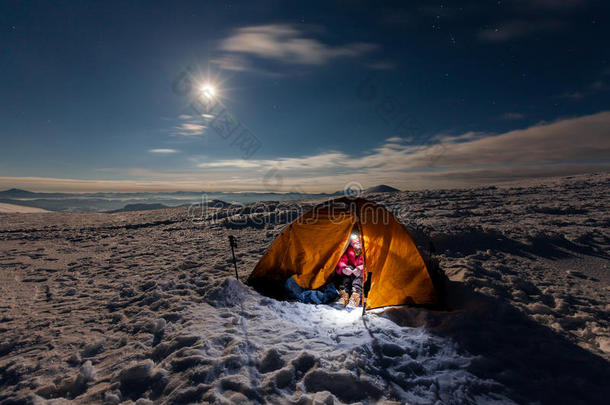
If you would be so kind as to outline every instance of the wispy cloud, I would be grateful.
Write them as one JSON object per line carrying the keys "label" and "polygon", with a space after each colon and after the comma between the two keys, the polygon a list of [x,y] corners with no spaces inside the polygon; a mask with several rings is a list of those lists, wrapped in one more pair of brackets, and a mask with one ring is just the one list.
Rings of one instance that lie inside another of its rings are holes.
{"label": "wispy cloud", "polygon": [[578,101],[590,96],[606,91],[610,91],[610,84],[607,77],[610,73],[610,69],[605,69],[599,74],[598,78],[583,88],[579,90],[572,91],[566,92],[560,95],[559,98],[570,99],[576,101]]}
{"label": "wispy cloud", "polygon": [[397,67],[395,63],[390,61],[374,61],[376,62],[372,62],[366,63],[366,67],[367,67],[374,70],[392,70],[397,68],[395,67]]}
{"label": "wispy cloud", "polygon": [[525,115],[521,113],[511,112],[507,112],[509,113],[502,114],[501,118],[505,120],[520,120],[525,118]]}
{"label": "wispy cloud", "polygon": [[211,59],[211,63],[215,64],[221,68],[226,70],[237,71],[242,71],[251,70],[252,66],[246,57],[242,55],[234,54],[224,54],[222,55]]}
{"label": "wispy cloud", "polygon": [[511,3],[519,8],[526,9],[540,10],[559,11],[570,10],[575,8],[586,4],[588,0],[509,0],[509,5]]}
{"label": "wispy cloud", "polygon": [[548,34],[563,30],[569,27],[572,23],[570,15],[584,8],[588,1],[586,0],[504,0],[502,6],[507,9],[511,9],[514,16],[512,19],[507,20],[488,25],[477,33],[478,40],[485,42],[505,42],[519,39],[534,35]]}
{"label": "wispy cloud", "polygon": [[349,43],[341,45],[330,45],[308,36],[305,32],[289,24],[272,24],[243,27],[238,29],[230,36],[220,43],[220,50],[226,53],[215,59],[216,63],[230,70],[246,70],[250,68],[250,62],[245,56],[271,60],[288,64],[311,65],[322,65],[334,59],[345,57],[357,57],[368,53],[378,48],[375,44],[364,42]]}
{"label": "wispy cloud", "polygon": [[561,98],[575,100],[580,100],[584,98],[588,93],[587,93],[580,91],[571,91],[562,94],[558,97]]}
{"label": "wispy cloud", "polygon": [[244,55],[234,53],[232,54],[226,53],[210,60],[211,63],[222,69],[237,72],[249,72],[271,77],[281,77],[285,75],[278,71],[272,71],[267,68],[257,67],[249,58]]}
{"label": "wispy cloud", "polygon": [[532,34],[545,33],[552,32],[564,28],[566,24],[561,21],[557,20],[527,21],[529,20],[513,20],[500,23],[493,27],[484,29],[478,32],[478,36],[479,40],[487,42],[503,42],[528,36]]}
{"label": "wispy cloud", "polygon": [[174,149],[165,149],[162,148],[158,149],[149,149],[148,151],[149,153],[160,154],[170,154],[177,153],[178,151]]}
{"label": "wispy cloud", "polygon": [[107,180],[85,179],[58,178],[40,177],[0,177],[0,183],[4,187],[13,187],[44,192],[133,192],[137,191],[144,192],[189,190],[192,191],[201,191],[209,187],[214,187],[213,183],[207,182],[202,179],[186,180],[183,179],[179,180],[174,179],[168,180],[148,180],[144,179],[134,180]]}
{"label": "wispy cloud", "polygon": [[610,153],[610,112],[606,111],[591,115],[561,120],[550,123],[544,123],[502,134],[489,136],[469,142],[447,144],[440,164],[444,166],[467,166],[557,163],[584,161],[608,160]]}
{"label": "wispy cloud", "polygon": [[398,137],[388,138],[379,146],[355,155],[340,151],[328,151],[313,155],[267,159],[237,159],[215,160],[200,156],[191,167],[182,171],[137,169],[120,170],[123,180],[90,180],[0,177],[0,185],[7,187],[82,191],[107,190],[140,191],[171,190],[216,190],[259,191],[265,190],[334,191],[341,189],[348,181],[358,181],[367,186],[386,183],[405,189],[473,186],[528,178],[576,174],[597,171],[610,172],[610,110],[595,114],[543,123],[499,134],[470,132],[453,136],[438,134],[436,145],[412,145],[405,139]]}
{"label": "wispy cloud", "polygon": [[[259,160],[244,160],[238,159],[201,162],[197,166],[211,172],[218,171],[238,177],[247,171],[249,176],[261,176],[273,169],[280,171],[284,179],[292,179],[291,183],[299,183],[299,179],[322,178],[336,179],[347,176],[382,180],[399,179],[403,176],[432,171],[471,173],[478,170],[486,173],[501,172],[504,178],[507,172],[517,167],[523,176],[529,168],[545,166],[545,173],[552,172],[553,166],[558,173],[564,173],[566,167],[575,166],[582,170],[583,162],[588,162],[590,167],[608,167],[610,160],[610,112],[602,112],[597,114],[535,125],[530,127],[500,134],[468,133],[456,136],[438,136],[441,142],[435,145],[413,145],[398,137],[389,138],[381,145],[359,156],[350,155],[339,151],[332,151],[309,156]],[[532,168],[532,176],[537,172]],[[476,182],[476,176],[470,180]]]}
{"label": "wispy cloud", "polygon": [[171,136],[184,136],[188,137],[193,136],[200,136],[204,134],[206,127],[200,118],[199,120],[192,116],[187,114],[181,114],[178,118],[178,122],[170,131]]}
{"label": "wispy cloud", "polygon": [[329,152],[316,155],[301,157],[285,158],[262,160],[257,160],[233,159],[199,163],[197,166],[201,168],[225,168],[229,167],[243,169],[268,169],[274,167],[280,167],[287,170],[312,170],[329,169],[341,167],[348,167],[353,168],[358,167],[357,161],[350,161],[350,156],[340,152]]}

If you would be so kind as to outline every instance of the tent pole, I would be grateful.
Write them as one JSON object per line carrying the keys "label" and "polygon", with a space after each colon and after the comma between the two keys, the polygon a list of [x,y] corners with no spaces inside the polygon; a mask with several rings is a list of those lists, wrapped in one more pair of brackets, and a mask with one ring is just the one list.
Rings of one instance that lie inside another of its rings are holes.
{"label": "tent pole", "polygon": [[368,296],[369,290],[370,292],[371,282],[372,272],[368,272],[367,275],[366,280],[363,287],[363,295],[364,297],[363,302],[363,306],[362,315],[364,315],[366,310],[366,303]]}

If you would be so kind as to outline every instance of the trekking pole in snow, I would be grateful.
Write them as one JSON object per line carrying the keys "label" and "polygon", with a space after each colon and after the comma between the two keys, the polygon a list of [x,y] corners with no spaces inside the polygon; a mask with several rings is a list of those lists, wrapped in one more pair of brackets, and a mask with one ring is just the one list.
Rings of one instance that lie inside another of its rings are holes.
{"label": "trekking pole in snow", "polygon": [[229,235],[229,240],[232,254],[232,258],[235,270],[236,278],[238,281],[239,279],[237,268],[237,263],[234,250],[237,246],[236,241],[233,235]]}
{"label": "trekking pole in snow", "polygon": [[363,287],[363,298],[364,296],[363,303],[363,308],[362,315],[366,314],[365,313],[366,307],[366,303],[371,286],[371,280],[372,272],[368,272],[366,280]]}

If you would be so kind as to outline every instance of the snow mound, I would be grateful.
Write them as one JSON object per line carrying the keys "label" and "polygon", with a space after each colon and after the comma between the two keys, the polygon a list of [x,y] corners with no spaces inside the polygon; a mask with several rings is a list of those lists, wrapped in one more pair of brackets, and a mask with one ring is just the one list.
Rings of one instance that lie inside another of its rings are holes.
{"label": "snow mound", "polygon": [[248,292],[248,288],[244,284],[237,280],[232,278],[226,278],[219,286],[211,287],[204,297],[206,301],[213,306],[218,307],[230,307],[238,305],[243,302],[245,297]]}
{"label": "snow mound", "polygon": [[[191,307],[189,334],[202,336],[201,343],[191,345],[192,350],[185,350],[179,355],[188,360],[179,370],[188,375],[192,373],[192,384],[209,384],[205,393],[201,386],[197,393],[197,400],[235,400],[242,395],[249,400],[281,401],[313,401],[321,398],[348,403],[361,401],[375,402],[383,398],[406,399],[415,404],[425,404],[441,400],[451,402],[458,398],[467,401],[482,393],[511,403],[501,384],[477,377],[466,370],[470,363],[470,357],[461,354],[450,340],[433,336],[421,329],[399,326],[393,322],[373,314],[362,316],[360,311],[348,311],[327,306],[275,301],[246,288],[240,296],[243,302],[236,312],[230,307],[218,307],[217,313],[211,313],[203,307]],[[438,383],[440,376],[447,373],[453,376]],[[225,279],[223,291],[233,292]]]}

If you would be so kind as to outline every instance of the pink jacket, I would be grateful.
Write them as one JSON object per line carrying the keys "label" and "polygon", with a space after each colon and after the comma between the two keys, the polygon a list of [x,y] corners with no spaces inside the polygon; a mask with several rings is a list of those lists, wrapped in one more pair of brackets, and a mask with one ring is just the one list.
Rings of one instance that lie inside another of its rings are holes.
{"label": "pink jacket", "polygon": [[346,251],[341,257],[337,265],[336,270],[337,274],[343,274],[343,269],[350,265],[355,268],[360,270],[354,274],[359,277],[362,273],[364,262],[363,255],[361,254],[357,256],[352,246],[349,246]]}

